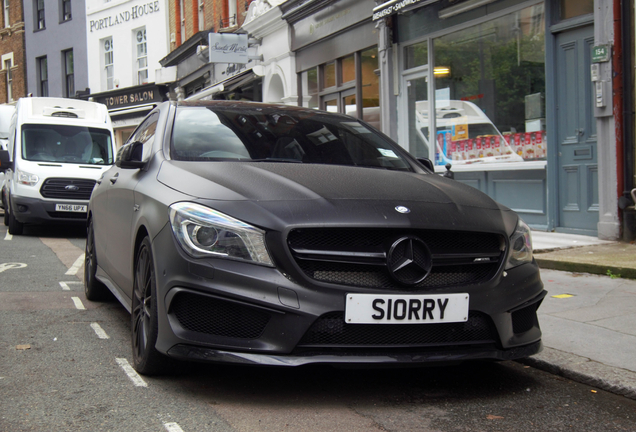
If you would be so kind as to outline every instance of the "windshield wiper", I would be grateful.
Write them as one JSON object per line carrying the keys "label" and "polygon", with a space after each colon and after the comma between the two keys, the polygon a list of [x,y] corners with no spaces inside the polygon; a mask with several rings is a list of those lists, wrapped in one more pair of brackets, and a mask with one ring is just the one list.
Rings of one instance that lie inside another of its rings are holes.
{"label": "windshield wiper", "polygon": [[293,163],[304,163],[300,160],[291,158],[263,158],[261,159],[252,159],[248,161],[253,162],[274,162]]}

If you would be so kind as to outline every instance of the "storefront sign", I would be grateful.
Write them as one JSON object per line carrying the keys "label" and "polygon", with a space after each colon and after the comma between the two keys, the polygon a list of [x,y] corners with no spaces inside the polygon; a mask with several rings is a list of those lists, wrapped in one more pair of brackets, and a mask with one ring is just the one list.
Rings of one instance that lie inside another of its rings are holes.
{"label": "storefront sign", "polygon": [[152,86],[146,86],[134,88],[129,88],[122,90],[113,91],[97,95],[93,95],[94,101],[105,104],[109,110],[134,106],[152,103],[159,103],[164,100],[163,93],[158,86],[150,85]]}
{"label": "storefront sign", "polygon": [[128,10],[126,10],[118,14],[105,17],[101,19],[90,20],[89,25],[90,32],[96,31],[104,29],[137,19],[155,12],[159,12],[160,8],[159,1],[157,0],[133,6]]}
{"label": "storefront sign", "polygon": [[332,35],[346,29],[350,28],[356,24],[369,18],[369,14],[375,4],[373,0],[340,0],[326,6],[319,11],[293,24],[292,50],[296,50],[324,38]]}
{"label": "storefront sign", "polygon": [[408,10],[418,7],[422,7],[429,4],[436,2],[440,0],[392,0],[382,4],[378,6],[373,9],[373,21],[378,20],[397,13]]}
{"label": "storefront sign", "polygon": [[247,52],[248,46],[248,38],[247,34],[215,33],[209,33],[209,61],[212,63],[222,63],[245,64],[249,61]]}
{"label": "storefront sign", "polygon": [[610,55],[611,51],[609,45],[598,45],[593,47],[592,54],[592,63],[608,62],[610,59]]}

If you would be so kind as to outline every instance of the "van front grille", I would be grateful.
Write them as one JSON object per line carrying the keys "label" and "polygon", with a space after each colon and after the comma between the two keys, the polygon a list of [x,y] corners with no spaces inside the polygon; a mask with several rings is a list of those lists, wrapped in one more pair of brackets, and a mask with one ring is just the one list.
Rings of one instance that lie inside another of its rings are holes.
{"label": "van front grille", "polygon": [[58,178],[47,178],[44,182],[40,190],[41,195],[46,198],[77,200],[89,201],[93,189],[96,182],[94,180],[86,179]]}

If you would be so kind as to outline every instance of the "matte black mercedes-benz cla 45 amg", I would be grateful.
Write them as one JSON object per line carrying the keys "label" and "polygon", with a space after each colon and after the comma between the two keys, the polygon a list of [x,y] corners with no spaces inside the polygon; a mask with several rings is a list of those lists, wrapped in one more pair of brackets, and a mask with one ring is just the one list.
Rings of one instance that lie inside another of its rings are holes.
{"label": "matte black mercedes-benz cla 45 amg", "polygon": [[131,312],[134,367],[144,375],[162,372],[171,359],[293,366],[314,363],[343,364],[418,364],[479,359],[507,360],[533,355],[541,350],[541,335],[536,312],[545,294],[532,250],[530,229],[514,212],[465,184],[433,174],[429,160],[417,160],[377,130],[350,116],[281,105],[215,101],[190,103],[165,102],[152,111],[120,150],[116,166],[105,173],[93,191],[89,206],[84,289],[89,300],[100,300],[112,294]]}

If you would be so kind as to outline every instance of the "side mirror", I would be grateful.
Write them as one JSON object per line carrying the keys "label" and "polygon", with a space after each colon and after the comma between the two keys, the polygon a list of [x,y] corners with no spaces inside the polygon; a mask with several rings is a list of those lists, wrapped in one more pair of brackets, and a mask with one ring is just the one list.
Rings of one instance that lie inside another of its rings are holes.
{"label": "side mirror", "polygon": [[121,168],[136,169],[143,168],[147,163],[141,160],[143,152],[143,143],[139,141],[135,141],[122,147],[118,153],[118,157],[115,165]]}
{"label": "side mirror", "polygon": [[13,167],[13,163],[10,160],[10,155],[8,150],[0,150],[0,172],[5,172]]}
{"label": "side mirror", "polygon": [[427,158],[420,157],[416,159],[426,168],[432,172],[434,172],[435,171],[434,166],[431,160]]}

